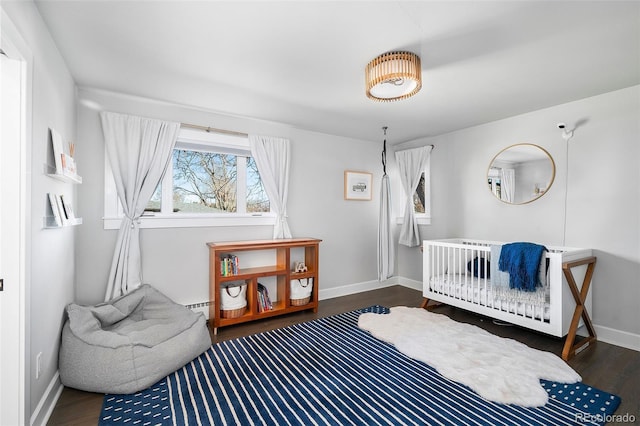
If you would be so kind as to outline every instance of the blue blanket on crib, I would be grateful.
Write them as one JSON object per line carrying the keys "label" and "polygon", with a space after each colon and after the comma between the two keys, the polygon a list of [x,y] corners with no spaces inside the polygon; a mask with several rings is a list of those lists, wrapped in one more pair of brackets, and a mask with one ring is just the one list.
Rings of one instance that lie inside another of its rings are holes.
{"label": "blue blanket on crib", "polygon": [[510,288],[521,290],[534,292],[540,284],[538,275],[541,260],[543,255],[547,248],[538,244],[523,242],[518,242],[503,245],[500,255],[498,269],[509,273],[510,280],[509,284]]}

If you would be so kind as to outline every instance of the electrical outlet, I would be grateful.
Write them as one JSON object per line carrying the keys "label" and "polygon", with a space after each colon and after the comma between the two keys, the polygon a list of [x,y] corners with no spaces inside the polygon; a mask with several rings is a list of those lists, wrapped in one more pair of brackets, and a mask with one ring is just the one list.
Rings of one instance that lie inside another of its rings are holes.
{"label": "electrical outlet", "polygon": [[36,379],[40,379],[39,378],[42,372],[42,352],[41,352],[37,354],[36,361]]}

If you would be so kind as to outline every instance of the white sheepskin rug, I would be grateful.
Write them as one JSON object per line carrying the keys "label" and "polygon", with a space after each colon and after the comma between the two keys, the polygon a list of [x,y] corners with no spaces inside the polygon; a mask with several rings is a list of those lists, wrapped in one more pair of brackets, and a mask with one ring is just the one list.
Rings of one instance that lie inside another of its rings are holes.
{"label": "white sheepskin rug", "polygon": [[581,377],[559,357],[551,353],[534,349],[514,340],[496,336],[476,326],[454,321],[444,315],[430,312],[423,309],[400,306],[391,308],[389,314],[364,313],[359,318],[359,327],[369,332],[377,338],[394,345],[401,352],[410,357],[427,363],[448,379],[467,385],[484,398],[491,401],[528,407],[544,406],[548,399],[547,393],[540,384],[539,378],[562,383],[574,383],[580,381]]}

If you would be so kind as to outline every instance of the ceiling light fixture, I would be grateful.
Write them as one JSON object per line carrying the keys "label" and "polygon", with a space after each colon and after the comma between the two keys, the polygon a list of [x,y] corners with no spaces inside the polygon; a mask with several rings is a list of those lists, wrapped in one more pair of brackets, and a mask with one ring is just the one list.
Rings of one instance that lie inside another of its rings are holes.
{"label": "ceiling light fixture", "polygon": [[367,65],[365,70],[366,90],[367,97],[374,100],[384,102],[394,101],[408,98],[416,94],[422,88],[421,69],[421,63],[420,59],[416,54],[409,52],[396,51],[385,53],[375,58]]}

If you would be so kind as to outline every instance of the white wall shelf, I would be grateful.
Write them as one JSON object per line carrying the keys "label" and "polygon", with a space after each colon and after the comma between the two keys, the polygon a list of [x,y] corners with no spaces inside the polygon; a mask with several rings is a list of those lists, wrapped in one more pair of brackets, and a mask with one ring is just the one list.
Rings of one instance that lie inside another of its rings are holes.
{"label": "white wall shelf", "polygon": [[48,164],[44,164],[44,173],[48,176],[52,178],[63,182],[75,184],[82,184],[82,177],[76,174],[64,173],[60,173],[56,172],[56,168]]}
{"label": "white wall shelf", "polygon": [[57,225],[55,217],[51,216],[45,216],[43,219],[43,227],[46,229],[53,229],[69,227],[74,226],[81,225],[83,222],[82,218],[78,218],[68,219],[65,223],[61,225]]}
{"label": "white wall shelf", "polygon": [[[73,153],[73,146],[70,146],[71,155],[67,155],[63,152],[62,145],[62,139],[58,133],[54,130],[50,128],[49,137],[52,148],[52,156],[48,159],[53,161],[56,165],[50,165],[51,161],[43,165],[43,172],[46,176],[65,183],[72,184],[82,184],[82,177],[75,173],[75,161],[72,157]],[[75,218],[70,204],[67,205],[61,195],[49,193],[46,211],[43,220],[43,229],[54,229],[80,225],[82,224],[82,218]],[[64,168],[65,159],[74,167]]]}

